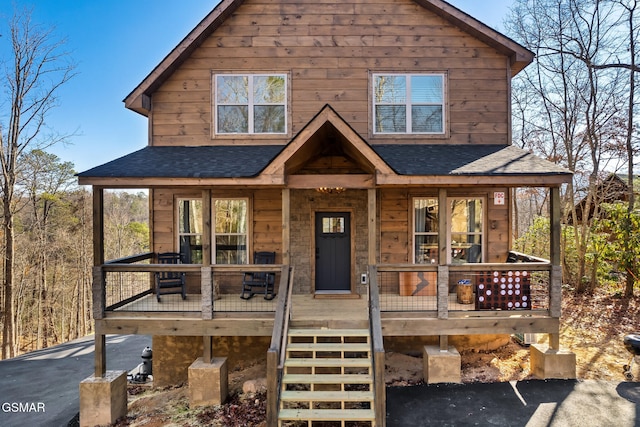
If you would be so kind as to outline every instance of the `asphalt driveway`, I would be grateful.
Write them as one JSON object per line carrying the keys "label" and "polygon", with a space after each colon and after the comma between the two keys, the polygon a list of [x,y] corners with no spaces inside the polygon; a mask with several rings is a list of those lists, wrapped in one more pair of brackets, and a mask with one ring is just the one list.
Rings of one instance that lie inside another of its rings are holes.
{"label": "asphalt driveway", "polygon": [[640,382],[618,382],[562,380],[533,380],[524,382],[455,385],[451,384],[405,387],[392,387],[387,389],[387,427],[428,426],[482,426],[571,427],[640,427]]}
{"label": "asphalt driveway", "polygon": [[[483,384],[445,384],[387,388],[387,427],[452,426],[600,427],[640,427],[640,382],[579,381],[575,380],[533,380],[520,382]],[[79,383],[93,373],[94,354],[93,337],[91,336],[50,348],[34,352],[12,359],[0,362],[0,427],[66,427],[75,424],[74,419],[79,409]],[[151,345],[151,336],[107,336],[107,370],[133,370],[141,361],[140,356],[144,347]]]}
{"label": "asphalt driveway", "polygon": [[[94,337],[90,336],[49,348],[33,352],[8,360],[0,361],[0,427],[67,427],[79,411],[79,383],[93,374],[94,360]],[[142,360],[140,356],[145,346],[151,346],[151,336],[123,335],[121,336],[108,336],[106,341],[107,363],[107,370],[133,370]]]}

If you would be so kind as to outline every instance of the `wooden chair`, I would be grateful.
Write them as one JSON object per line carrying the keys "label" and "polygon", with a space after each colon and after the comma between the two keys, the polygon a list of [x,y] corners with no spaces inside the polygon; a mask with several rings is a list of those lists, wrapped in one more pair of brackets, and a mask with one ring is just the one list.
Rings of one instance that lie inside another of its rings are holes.
{"label": "wooden chair", "polygon": [[[259,272],[244,272],[242,284],[242,290],[241,299],[249,299],[255,295],[254,289],[257,288],[264,292],[264,299],[269,300],[273,299],[275,296],[274,290],[275,278],[275,273]],[[254,264],[275,264],[275,252],[254,252]]]}
{"label": "wooden chair", "polygon": [[[157,301],[161,303],[161,295],[166,294],[181,294],[183,300],[186,300],[186,293],[185,272],[156,272],[155,275],[156,291]],[[178,253],[169,252],[158,254],[158,264],[181,264],[181,255]]]}

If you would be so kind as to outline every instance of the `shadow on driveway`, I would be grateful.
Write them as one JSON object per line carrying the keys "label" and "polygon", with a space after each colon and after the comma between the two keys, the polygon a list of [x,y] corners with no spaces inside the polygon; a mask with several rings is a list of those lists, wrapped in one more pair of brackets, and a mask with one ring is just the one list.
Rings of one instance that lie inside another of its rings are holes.
{"label": "shadow on driveway", "polygon": [[562,427],[570,426],[589,427],[594,426],[640,427],[640,383],[623,383],[600,381],[555,380],[533,380],[524,382],[428,385],[407,387],[387,387],[387,427],[432,426],[516,426],[539,427],[555,426]]}
{"label": "shadow on driveway", "polygon": [[[12,359],[0,361],[0,426],[5,427],[57,427],[66,426],[79,412],[79,383],[93,374],[94,366],[94,336],[89,336],[49,348],[28,353]],[[142,361],[141,354],[145,346],[151,346],[151,337],[136,335],[106,336],[107,370],[132,370]]]}

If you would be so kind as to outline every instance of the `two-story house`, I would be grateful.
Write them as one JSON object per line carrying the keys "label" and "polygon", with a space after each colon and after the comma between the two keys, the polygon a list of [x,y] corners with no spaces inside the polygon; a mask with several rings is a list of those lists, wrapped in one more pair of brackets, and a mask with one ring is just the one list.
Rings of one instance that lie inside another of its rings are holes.
{"label": "two-story house", "polygon": [[[197,378],[211,370],[220,383],[239,358],[256,353],[268,359],[269,426],[295,419],[364,420],[384,426],[384,347],[415,344],[425,357],[425,378],[428,382],[459,381],[461,336],[522,333],[549,334],[548,346],[532,346],[532,371],[542,377],[575,376],[575,359],[560,349],[560,187],[571,180],[571,172],[511,145],[511,79],[534,59],[532,52],[442,0],[222,0],[125,99],[125,107],[149,119],[147,147],[79,174],[79,184],[94,186],[94,314],[96,325],[96,379],[112,384],[106,365],[105,334],[154,334],[154,380],[161,384],[188,379],[191,388],[224,397],[224,385],[213,392]],[[105,189],[148,188],[150,200],[151,253],[112,262],[104,259],[102,216]],[[550,194],[550,261],[510,253],[512,238],[512,194],[517,187],[547,187]],[[185,273],[185,288],[164,296],[155,278],[167,272]],[[246,271],[271,281],[266,287],[246,287]],[[159,264],[158,253],[178,253],[182,265]],[[274,253],[275,258],[255,264],[258,252]]]}

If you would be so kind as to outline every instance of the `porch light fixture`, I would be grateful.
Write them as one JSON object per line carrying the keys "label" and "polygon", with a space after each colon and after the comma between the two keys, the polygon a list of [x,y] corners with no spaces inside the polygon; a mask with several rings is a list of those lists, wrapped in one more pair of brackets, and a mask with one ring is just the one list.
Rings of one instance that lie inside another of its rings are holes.
{"label": "porch light fixture", "polygon": [[318,187],[316,190],[317,192],[325,194],[339,194],[347,190],[343,187]]}

